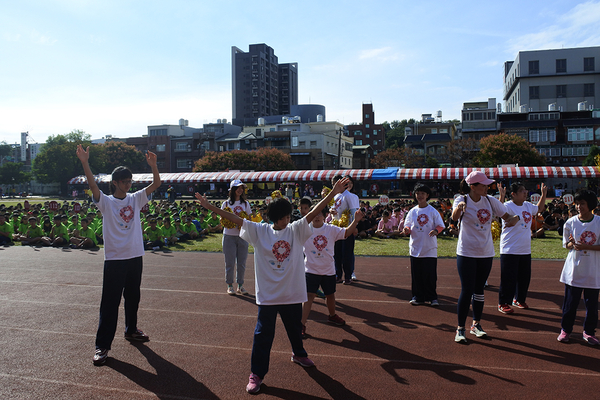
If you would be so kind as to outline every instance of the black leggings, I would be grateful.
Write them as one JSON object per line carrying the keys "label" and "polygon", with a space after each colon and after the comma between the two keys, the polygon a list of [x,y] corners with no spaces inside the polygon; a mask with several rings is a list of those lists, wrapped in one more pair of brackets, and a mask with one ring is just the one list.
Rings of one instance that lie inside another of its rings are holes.
{"label": "black leggings", "polygon": [[457,309],[458,319],[458,326],[464,327],[467,319],[470,304],[472,303],[473,311],[473,320],[480,321],[484,305],[484,287],[492,267],[493,257],[485,258],[477,258],[457,256],[457,267],[461,283],[461,292],[458,301]]}

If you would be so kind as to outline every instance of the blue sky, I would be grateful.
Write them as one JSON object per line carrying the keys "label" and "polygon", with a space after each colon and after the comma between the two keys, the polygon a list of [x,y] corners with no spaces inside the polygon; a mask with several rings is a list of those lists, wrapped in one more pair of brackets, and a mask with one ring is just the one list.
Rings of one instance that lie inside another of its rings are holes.
{"label": "blue sky", "polygon": [[172,0],[168,1],[86,0],[0,0],[0,141],[20,142],[20,132],[28,130],[32,141],[44,142],[48,136],[82,129],[96,139],[108,134],[123,138],[146,134],[148,125],[175,124],[183,117],[194,127],[222,118],[231,119],[231,45],[247,51],[250,43],[265,43],[274,48],[280,62],[299,63],[299,104],[325,104],[328,119],[345,123],[360,122],[362,102],[372,102],[377,123],[414,117],[442,110],[444,119],[459,119],[462,102],[502,98],[503,62],[514,59],[519,50],[527,50],[600,45],[600,1],[583,2],[544,0],[490,2],[438,1],[305,1],[301,2]]}

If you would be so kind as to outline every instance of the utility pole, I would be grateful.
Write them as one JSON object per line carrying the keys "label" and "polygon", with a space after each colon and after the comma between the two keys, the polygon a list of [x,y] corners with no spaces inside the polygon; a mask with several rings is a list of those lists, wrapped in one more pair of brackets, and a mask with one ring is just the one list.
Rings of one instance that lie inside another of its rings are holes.
{"label": "utility pole", "polygon": [[341,145],[341,140],[343,131],[342,128],[339,128],[338,133],[338,169],[342,169],[341,166],[341,156],[342,152]]}

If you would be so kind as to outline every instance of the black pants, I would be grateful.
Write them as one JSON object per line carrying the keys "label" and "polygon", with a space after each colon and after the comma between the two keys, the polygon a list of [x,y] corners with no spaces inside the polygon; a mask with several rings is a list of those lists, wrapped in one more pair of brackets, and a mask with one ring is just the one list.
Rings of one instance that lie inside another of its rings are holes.
{"label": "black pants", "polygon": [[433,257],[419,258],[410,256],[411,268],[411,273],[412,295],[414,299],[420,302],[437,300],[436,283],[437,285],[437,258]]}
{"label": "black pants", "polygon": [[337,279],[351,280],[351,276],[354,272],[355,254],[354,256],[355,237],[352,233],[348,238],[336,241],[334,249],[334,259]]}
{"label": "black pants", "polygon": [[598,322],[598,300],[600,289],[581,288],[568,285],[565,284],[565,295],[563,303],[563,313],[561,322],[561,326],[564,331],[570,334],[571,333],[575,322],[577,310],[582,294],[583,293],[584,302],[586,307],[586,314],[584,322],[584,332],[589,335],[594,335]]}
{"label": "black pants", "polygon": [[514,298],[520,303],[525,303],[531,278],[531,255],[521,255],[501,254],[500,258],[501,266],[501,281],[499,291],[499,305],[506,304],[511,305]]}
{"label": "black pants", "polygon": [[136,258],[124,260],[106,260],[104,264],[103,284],[99,323],[96,339],[96,348],[111,349],[111,345],[116,332],[119,306],[123,296],[124,301],[126,333],[134,333],[137,329],[137,314],[140,298],[140,290],[142,271],[143,268],[142,257],[136,257]]}

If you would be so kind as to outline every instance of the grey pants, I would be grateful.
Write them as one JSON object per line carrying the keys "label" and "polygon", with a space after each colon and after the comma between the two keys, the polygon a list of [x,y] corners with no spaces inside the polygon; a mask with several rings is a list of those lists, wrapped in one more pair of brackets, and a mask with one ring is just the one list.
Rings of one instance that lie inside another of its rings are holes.
{"label": "grey pants", "polygon": [[[234,281],[234,267],[236,272],[236,281],[239,286],[243,285],[244,281],[245,270],[248,253],[248,243],[238,236],[228,235],[223,235],[222,245],[225,262],[225,276],[227,285],[232,285]],[[236,259],[237,261],[237,269],[236,266]]]}

